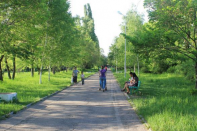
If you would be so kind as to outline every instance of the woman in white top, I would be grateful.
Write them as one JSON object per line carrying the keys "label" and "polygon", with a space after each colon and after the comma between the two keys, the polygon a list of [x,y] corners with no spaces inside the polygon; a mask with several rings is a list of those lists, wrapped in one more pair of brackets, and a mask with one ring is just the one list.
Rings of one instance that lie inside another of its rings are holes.
{"label": "woman in white top", "polygon": [[131,72],[130,71],[130,75],[131,79],[130,77],[129,81],[125,82],[124,88],[120,91],[125,91],[126,87],[127,89],[128,84],[134,83],[133,82],[133,73]]}

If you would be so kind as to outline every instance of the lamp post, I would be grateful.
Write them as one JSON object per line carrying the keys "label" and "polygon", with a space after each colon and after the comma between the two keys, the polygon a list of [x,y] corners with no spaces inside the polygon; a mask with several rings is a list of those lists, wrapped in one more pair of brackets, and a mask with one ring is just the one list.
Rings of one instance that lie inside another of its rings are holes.
{"label": "lamp post", "polygon": [[[124,77],[126,77],[126,37],[125,39],[125,55],[124,68]],[[124,16],[119,10],[118,13],[119,14],[125,17],[126,18],[125,14]],[[126,19],[125,21],[125,36],[126,34]]]}
{"label": "lamp post", "polygon": [[116,74],[117,72],[117,44],[116,46],[115,54],[116,56]]}

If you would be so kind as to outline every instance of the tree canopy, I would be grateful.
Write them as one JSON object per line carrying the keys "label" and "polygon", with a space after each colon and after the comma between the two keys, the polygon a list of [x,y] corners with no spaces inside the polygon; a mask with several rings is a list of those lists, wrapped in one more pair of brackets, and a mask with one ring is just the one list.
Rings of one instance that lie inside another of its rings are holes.
{"label": "tree canopy", "polygon": [[[71,11],[69,13],[70,3],[66,0],[60,0],[56,1],[50,0],[41,0],[37,1],[27,0],[18,1],[12,0],[4,0],[0,2],[0,70],[0,80],[3,80],[3,71],[8,71],[9,78],[12,78],[14,79],[16,70],[20,71],[27,67],[31,68],[32,76],[34,76],[34,70],[37,69],[42,71],[42,68],[52,68],[56,69],[62,66],[68,67],[77,66],[83,68],[91,68],[100,64],[102,55],[100,52],[100,48],[98,39],[95,33],[93,14],[90,5],[88,4],[84,6],[85,18],[76,17],[72,17]],[[10,74],[11,70],[13,73],[13,78]],[[5,64],[2,63],[4,58]],[[16,64],[20,61],[20,65]]]}
{"label": "tree canopy", "polygon": [[[127,34],[122,31],[121,35],[115,39],[114,43],[110,49],[109,59],[115,66],[115,56],[118,60],[118,66],[119,68],[123,67],[123,50],[124,44],[123,40],[126,38],[128,43],[127,46],[127,66],[131,66],[129,63],[133,64],[136,63],[135,55],[139,56],[140,64],[142,71],[147,72],[157,73],[168,72],[177,72],[182,73],[191,80],[195,80],[197,77],[197,31],[197,1],[193,0],[181,0],[183,1],[175,0],[144,0],[144,6],[147,10],[149,15],[149,22],[143,24],[143,17],[135,11],[134,7],[127,13],[124,19],[127,23]],[[196,82],[196,89],[197,87],[197,80]],[[132,53],[134,55],[128,55]]]}

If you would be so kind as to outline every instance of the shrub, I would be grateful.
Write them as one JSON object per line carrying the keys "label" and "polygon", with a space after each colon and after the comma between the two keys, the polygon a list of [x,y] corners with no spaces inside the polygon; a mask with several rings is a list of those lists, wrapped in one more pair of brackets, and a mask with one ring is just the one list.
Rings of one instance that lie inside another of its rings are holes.
{"label": "shrub", "polygon": [[183,62],[175,67],[175,72],[179,74],[181,73],[182,74],[189,80],[194,81],[195,79],[195,70],[194,66],[195,68],[195,63],[193,61],[189,60],[184,62]]}

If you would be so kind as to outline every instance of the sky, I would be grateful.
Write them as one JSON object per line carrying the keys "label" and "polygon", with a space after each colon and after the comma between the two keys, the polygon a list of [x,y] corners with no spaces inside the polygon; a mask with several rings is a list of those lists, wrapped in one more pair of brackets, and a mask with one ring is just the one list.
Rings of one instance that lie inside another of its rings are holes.
{"label": "sky", "polygon": [[148,21],[147,14],[147,13],[143,6],[143,1],[145,0],[69,0],[71,6],[70,9],[71,12],[73,17],[77,15],[81,16],[79,17],[84,17],[84,5],[88,3],[90,4],[92,10],[92,14],[94,19],[95,28],[95,32],[99,40],[100,49],[101,47],[104,51],[105,56],[107,56],[109,52],[109,47],[113,44],[114,38],[120,34],[121,32],[121,30],[120,25],[124,22],[121,15],[116,12],[120,11],[122,14],[126,15],[126,14],[132,7],[132,5],[136,5],[137,6],[137,10],[139,13],[143,13],[145,16],[145,20]]}

